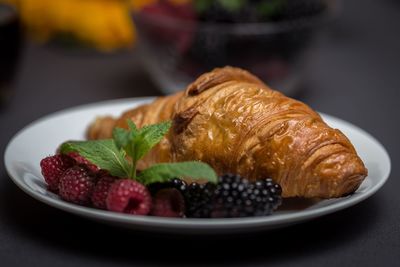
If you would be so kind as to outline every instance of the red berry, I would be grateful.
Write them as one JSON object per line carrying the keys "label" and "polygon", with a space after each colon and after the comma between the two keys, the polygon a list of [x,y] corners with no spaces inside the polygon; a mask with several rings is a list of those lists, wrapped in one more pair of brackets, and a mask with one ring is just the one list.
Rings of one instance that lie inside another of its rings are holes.
{"label": "red berry", "polygon": [[105,176],[111,176],[109,172],[107,170],[101,169],[95,173],[96,177],[99,179]]}
{"label": "red berry", "polygon": [[102,176],[98,182],[97,182],[92,194],[91,198],[93,206],[101,209],[105,209],[107,208],[106,203],[106,199],[108,195],[108,192],[111,186],[115,181],[117,178],[112,176],[106,175],[107,176]]}
{"label": "red berry", "polygon": [[49,190],[56,192],[58,189],[60,176],[69,168],[73,166],[75,162],[70,157],[60,154],[55,154],[57,155],[47,157],[41,160],[40,164],[41,168],[42,175],[43,175],[45,180],[48,185]]}
{"label": "red berry", "polygon": [[66,170],[60,178],[59,185],[59,194],[61,198],[69,202],[85,205],[88,204],[95,185],[95,178],[91,174],[84,166],[79,166],[77,165]]}
{"label": "red berry", "polygon": [[101,169],[96,166],[96,165],[92,163],[88,160],[79,154],[80,153],[75,152],[71,152],[67,154],[70,157],[75,160],[77,164],[85,165],[87,168],[93,172],[97,172]]}
{"label": "red berry", "polygon": [[153,200],[153,205],[152,209],[151,214],[155,216],[168,217],[183,217],[185,208],[184,201],[182,194],[176,189],[172,188],[164,189],[157,192]]}
{"label": "red berry", "polygon": [[137,215],[147,215],[150,211],[152,202],[150,194],[147,188],[142,184],[136,181],[129,179],[121,179],[116,181],[112,184],[107,197],[106,202],[108,210],[113,211],[127,213]]}

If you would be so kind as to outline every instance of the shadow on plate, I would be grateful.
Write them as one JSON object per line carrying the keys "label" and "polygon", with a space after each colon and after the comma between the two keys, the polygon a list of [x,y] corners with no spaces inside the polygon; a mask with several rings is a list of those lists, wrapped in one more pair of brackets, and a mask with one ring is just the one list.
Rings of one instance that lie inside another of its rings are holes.
{"label": "shadow on plate", "polygon": [[3,175],[0,186],[0,219],[6,224],[11,236],[16,236],[20,239],[28,239],[32,242],[36,242],[50,251],[55,250],[85,258],[94,258],[99,261],[118,263],[139,262],[157,265],[186,265],[190,263],[204,264],[219,263],[232,264],[282,263],[320,253],[345,244],[349,245],[360,237],[376,224],[379,212],[377,196],[363,202],[354,207],[301,224],[273,231],[259,232],[255,234],[220,236],[180,236],[162,235],[143,232],[136,232],[97,223],[69,214],[45,205],[35,200],[24,193],[13,184],[7,176]]}

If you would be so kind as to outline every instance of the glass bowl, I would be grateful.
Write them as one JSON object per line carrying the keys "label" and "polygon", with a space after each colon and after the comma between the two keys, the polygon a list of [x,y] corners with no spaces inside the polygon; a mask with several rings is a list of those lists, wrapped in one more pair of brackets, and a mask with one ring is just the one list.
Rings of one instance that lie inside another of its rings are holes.
{"label": "glass bowl", "polygon": [[326,5],[323,11],[315,12],[304,17],[276,22],[232,23],[208,22],[184,19],[171,16],[141,12],[137,12],[133,16],[139,35],[138,53],[145,67],[159,87],[165,93],[171,93],[181,90],[200,75],[215,68],[228,65],[243,68],[258,76],[274,89],[278,89],[284,93],[291,94],[302,84],[307,57],[306,51],[315,35],[324,23],[336,14],[337,6],[337,1],[325,1]]}

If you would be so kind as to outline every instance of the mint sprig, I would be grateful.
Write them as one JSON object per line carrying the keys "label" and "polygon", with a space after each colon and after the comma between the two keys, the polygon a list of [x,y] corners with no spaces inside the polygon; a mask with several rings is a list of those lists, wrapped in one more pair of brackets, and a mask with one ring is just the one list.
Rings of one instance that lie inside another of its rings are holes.
{"label": "mint sprig", "polygon": [[130,173],[132,167],[126,158],[126,153],[122,150],[118,149],[113,139],[105,139],[105,140],[89,141],[70,141],[62,144],[60,148],[61,153],[66,154],[70,152],[76,152],[100,168],[109,171],[110,174],[114,176],[123,177]]}
{"label": "mint sprig", "polygon": [[137,131],[137,135],[135,133],[131,139],[131,143],[134,150],[131,156],[136,162],[145,156],[154,146],[160,142],[171,126],[171,122],[165,122],[163,123],[146,126]]}
{"label": "mint sprig", "polygon": [[123,150],[131,158],[132,162],[132,168],[129,177],[136,178],[136,168],[137,162],[147,154],[154,146],[160,142],[171,126],[171,122],[167,121],[159,124],[155,124],[146,126],[138,130],[136,126],[131,120],[128,120],[129,131],[121,128],[115,128],[113,131],[113,138],[115,142],[118,149]]}
{"label": "mint sprig", "polygon": [[165,163],[155,164],[137,174],[136,166],[138,161],[144,157],[155,145],[157,145],[168,132],[171,125],[170,121],[146,126],[138,129],[134,123],[129,120],[128,125],[129,129],[115,128],[113,131],[113,139],[85,141],[70,141],[62,144],[60,148],[61,153],[76,152],[100,168],[109,171],[110,175],[126,178],[136,179],[146,185],[156,182],[165,182],[175,178],[186,178],[206,180],[212,182],[217,182],[217,176],[214,170],[206,163],[190,161],[191,162]]}

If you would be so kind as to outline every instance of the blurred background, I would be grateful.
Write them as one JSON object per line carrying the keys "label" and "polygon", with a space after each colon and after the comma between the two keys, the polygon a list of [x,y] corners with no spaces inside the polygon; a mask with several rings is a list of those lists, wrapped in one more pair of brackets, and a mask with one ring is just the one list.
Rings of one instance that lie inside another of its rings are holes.
{"label": "blurred background", "polygon": [[[275,88],[290,95],[302,86],[306,75],[305,69],[309,60],[311,45],[330,22],[341,14],[340,0],[145,0],[0,0],[3,4],[0,10],[2,51],[7,59],[2,68],[5,83],[8,83],[19,59],[19,51],[24,44],[41,46],[40,51],[46,50],[69,56],[68,60],[75,59],[78,67],[80,60],[96,57],[106,62],[114,55],[124,54],[124,58],[134,57],[150,76],[151,81],[163,93],[170,93],[181,89],[201,74],[217,67],[228,65],[241,67],[249,70]],[[115,88],[119,81],[115,80]],[[92,70],[93,75],[99,74]]]}
{"label": "blurred background", "polygon": [[[135,75],[142,76],[141,82],[163,94],[171,93],[183,88],[201,74],[217,67],[229,65],[245,68],[258,76],[274,88],[294,97],[309,81],[321,74],[316,72],[321,40],[329,45],[344,44],[355,35],[385,31],[392,33],[391,27],[398,29],[396,24],[382,26],[379,21],[375,21],[375,5],[382,9],[399,8],[395,1],[384,0],[385,4],[372,4],[373,1],[309,0],[84,0],[0,0],[0,70],[1,98],[3,103],[13,93],[10,84],[16,73],[32,62],[29,57],[38,57],[36,64],[25,77],[39,78],[33,73],[48,66],[46,83],[56,81],[55,77],[63,79],[65,84],[72,85],[96,77],[103,79],[110,75],[118,76],[101,81],[112,90],[118,90]],[[148,91],[131,84],[131,97]],[[371,39],[360,45],[356,50],[378,42]],[[325,47],[326,51],[338,51],[339,47]],[[351,26],[349,22],[357,17],[360,21]],[[95,84],[78,85],[82,87],[96,87]],[[122,97],[126,95],[114,95],[110,93],[110,97]],[[80,77],[73,76],[75,71],[79,71]],[[35,87],[38,81],[31,80]],[[145,70],[139,73],[135,69]],[[355,26],[359,29],[346,28]]]}

